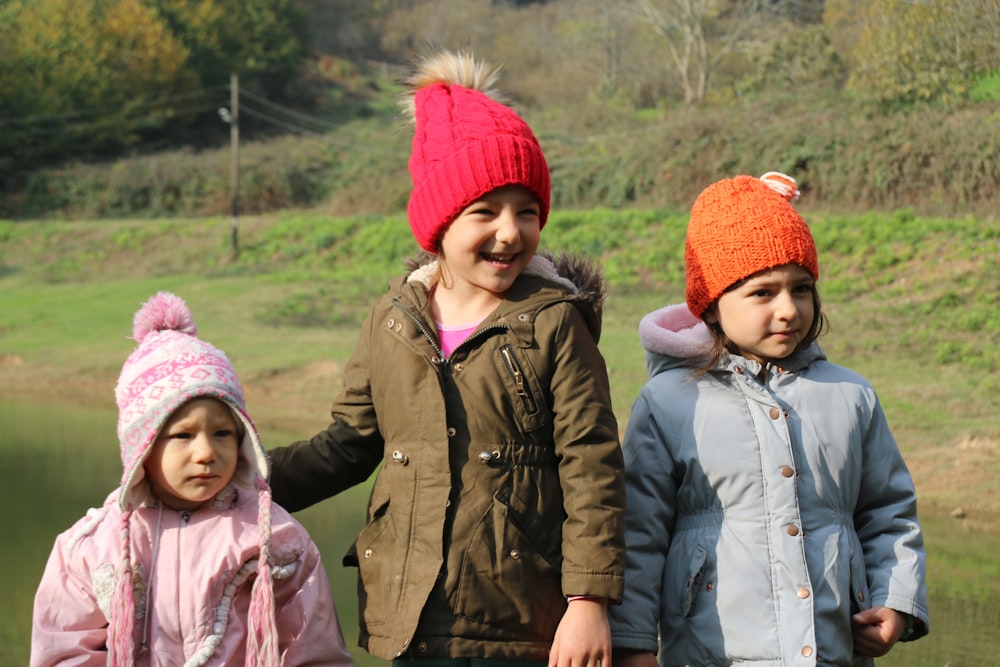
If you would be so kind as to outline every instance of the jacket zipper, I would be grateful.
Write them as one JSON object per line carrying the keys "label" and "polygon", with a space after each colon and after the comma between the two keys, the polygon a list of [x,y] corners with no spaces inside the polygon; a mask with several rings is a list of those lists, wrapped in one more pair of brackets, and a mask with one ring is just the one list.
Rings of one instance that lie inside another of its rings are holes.
{"label": "jacket zipper", "polygon": [[[183,545],[186,529],[189,523],[191,514],[185,510],[180,512],[180,523],[177,542],[177,553],[175,563],[180,573],[186,565],[182,562],[184,549]],[[181,619],[181,612],[179,606],[181,597],[180,590],[180,579],[178,576],[177,581],[178,589],[174,593],[174,598],[179,607],[175,610],[176,618]]]}
{"label": "jacket zipper", "polygon": [[[436,337],[429,332],[421,318],[401,303],[397,299],[393,299],[393,304],[407,316],[414,324],[427,341],[430,343],[438,358],[444,364],[448,363],[448,359],[445,357]],[[476,339],[484,337],[496,331],[506,331],[508,327],[502,324],[494,324],[486,327],[475,332],[459,345],[456,350],[465,346]]]}
{"label": "jacket zipper", "polygon": [[522,368],[515,354],[511,345],[506,344],[500,347],[501,356],[504,359],[505,365],[515,384],[517,395],[520,396],[526,412],[530,415],[537,412],[537,404],[525,382]]}
{"label": "jacket zipper", "polygon": [[410,319],[425,338],[431,345],[436,355],[436,357],[443,364],[448,363],[435,337],[428,331],[421,318],[416,315],[401,303],[395,297],[391,302]]}

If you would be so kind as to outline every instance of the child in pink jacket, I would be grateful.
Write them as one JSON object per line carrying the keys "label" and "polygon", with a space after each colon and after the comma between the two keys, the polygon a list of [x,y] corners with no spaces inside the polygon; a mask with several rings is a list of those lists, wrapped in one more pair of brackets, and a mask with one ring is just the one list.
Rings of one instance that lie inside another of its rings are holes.
{"label": "child in pink jacket", "polygon": [[135,315],[133,335],[139,346],[125,362],[115,393],[119,411],[118,427],[124,471],[121,484],[105,501],[57,538],[35,597],[30,665],[257,665],[267,667],[302,665],[351,666],[319,551],[303,527],[279,506],[271,504],[266,453],[246,409],[241,382],[225,354],[199,338],[186,303],[174,295],[159,292]]}

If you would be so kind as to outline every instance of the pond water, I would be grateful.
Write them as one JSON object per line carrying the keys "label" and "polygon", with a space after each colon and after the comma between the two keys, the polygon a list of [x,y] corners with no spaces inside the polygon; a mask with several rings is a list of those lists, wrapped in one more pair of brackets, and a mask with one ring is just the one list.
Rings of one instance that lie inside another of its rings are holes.
{"label": "pond water", "polygon": [[[3,573],[3,602],[0,608],[0,666],[28,665],[33,597],[55,536],[84,514],[88,507],[98,506],[119,481],[121,473],[114,412],[65,406],[48,406],[12,401],[0,401],[0,506],[7,508],[6,536],[0,542],[0,569]],[[997,580],[1000,539],[955,531],[954,524],[944,519],[925,521],[931,586],[932,635],[914,643],[897,645],[887,657],[877,661],[878,667],[1000,667],[1000,652],[995,643],[1000,623],[1000,584]],[[309,531],[323,553],[348,646],[360,667],[386,665],[356,647],[357,634],[356,583],[355,570],[342,567],[339,561],[361,527],[368,489],[359,487],[296,515]],[[287,442],[289,436],[263,433],[268,447]]]}

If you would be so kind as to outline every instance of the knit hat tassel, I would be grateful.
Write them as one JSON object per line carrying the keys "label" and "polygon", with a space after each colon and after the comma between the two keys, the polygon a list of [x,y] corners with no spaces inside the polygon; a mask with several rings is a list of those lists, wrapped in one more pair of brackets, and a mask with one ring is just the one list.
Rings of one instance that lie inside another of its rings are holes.
{"label": "knit hat tassel", "polygon": [[252,587],[248,621],[248,632],[246,662],[246,667],[280,667],[279,642],[275,612],[272,579],[270,562],[271,506],[271,493],[269,487],[262,477],[258,476],[256,482],[259,500],[258,525],[260,537],[260,552],[258,562],[257,577]]}

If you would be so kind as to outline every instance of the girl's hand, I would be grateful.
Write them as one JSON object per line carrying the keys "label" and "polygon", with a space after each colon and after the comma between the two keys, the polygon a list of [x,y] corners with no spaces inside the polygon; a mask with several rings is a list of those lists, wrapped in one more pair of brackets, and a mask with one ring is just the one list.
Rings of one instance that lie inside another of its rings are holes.
{"label": "girl's hand", "polygon": [[897,641],[907,627],[907,618],[901,613],[885,607],[874,607],[853,615],[852,619],[854,626],[854,652],[858,655],[864,657],[880,657],[886,654]]}
{"label": "girl's hand", "polygon": [[611,667],[611,648],[610,629],[607,617],[607,601],[585,598],[570,601],[567,609],[557,628],[550,653],[548,667]]}

